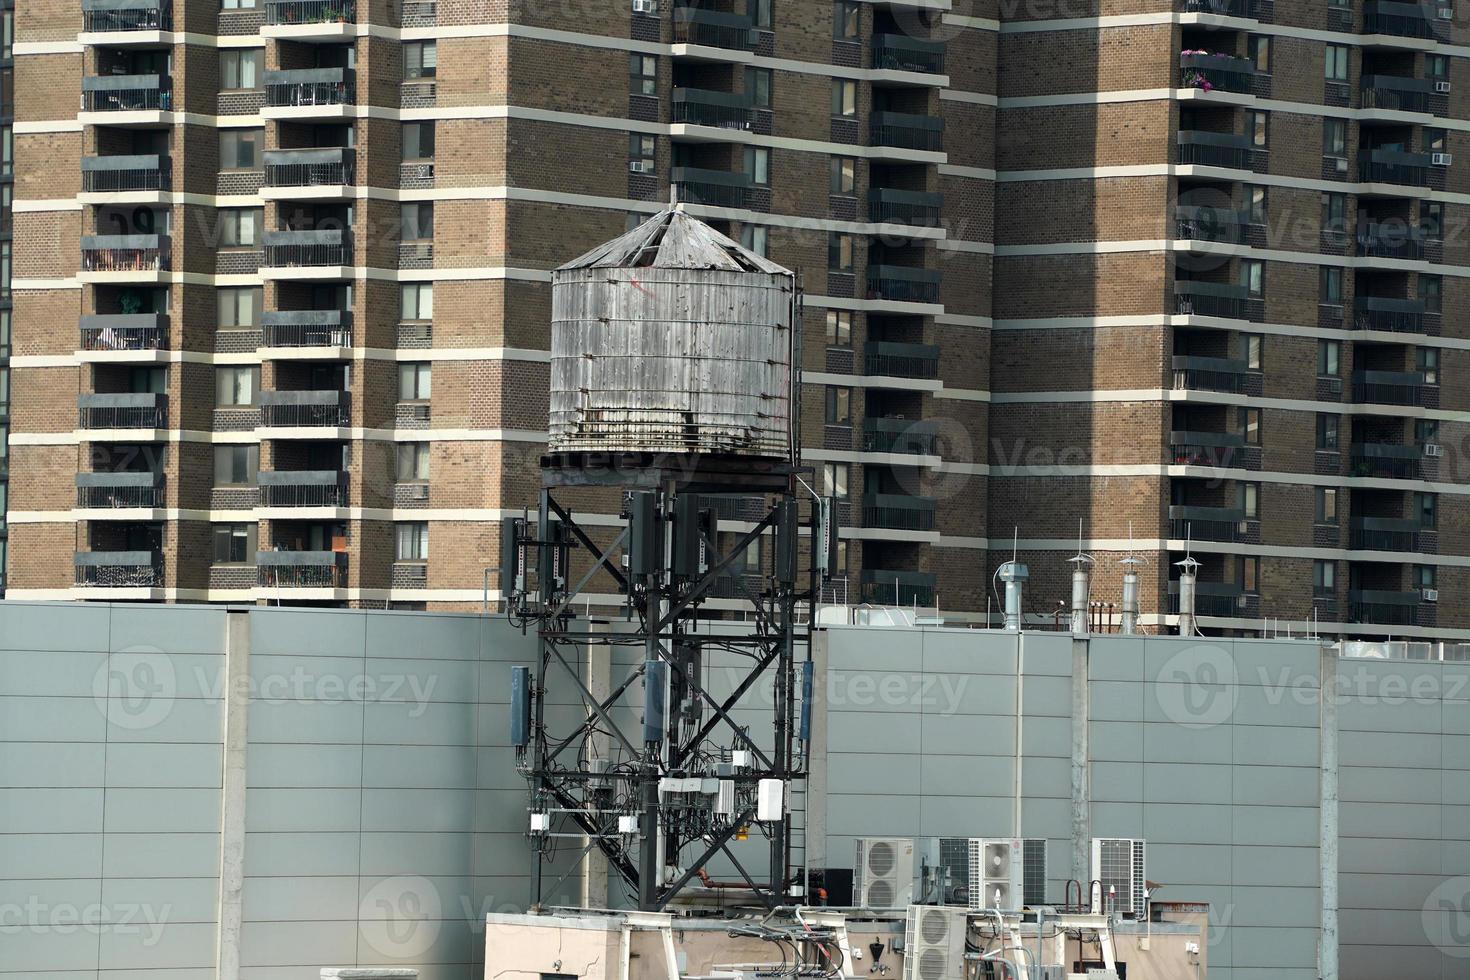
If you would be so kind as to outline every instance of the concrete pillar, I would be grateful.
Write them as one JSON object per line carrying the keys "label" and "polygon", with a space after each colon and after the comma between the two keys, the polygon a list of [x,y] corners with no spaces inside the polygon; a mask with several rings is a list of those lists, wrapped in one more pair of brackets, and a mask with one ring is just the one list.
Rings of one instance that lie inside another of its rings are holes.
{"label": "concrete pillar", "polygon": [[1319,846],[1319,881],[1322,906],[1318,951],[1318,976],[1323,980],[1339,980],[1338,818],[1339,814],[1337,677],[1338,659],[1335,649],[1323,644],[1320,654],[1319,743],[1320,747]]}
{"label": "concrete pillar", "polygon": [[1089,736],[1089,640],[1084,637],[1074,638],[1072,645],[1071,710],[1072,725],[1070,782],[1071,786],[1071,878],[1084,883],[1090,879],[1091,839],[1090,831]]}
{"label": "concrete pillar", "polygon": [[829,866],[828,846],[826,828],[828,778],[827,769],[828,743],[828,706],[827,701],[829,661],[828,630],[814,630],[811,638],[814,667],[813,686],[815,705],[811,718],[811,740],[809,746],[806,800],[804,852],[807,868],[824,868]]}
{"label": "concrete pillar", "polygon": [[225,681],[222,707],[223,743],[218,932],[217,937],[217,980],[238,980],[240,967],[244,851],[245,843],[247,725],[249,704],[250,614],[242,609],[226,612]]}

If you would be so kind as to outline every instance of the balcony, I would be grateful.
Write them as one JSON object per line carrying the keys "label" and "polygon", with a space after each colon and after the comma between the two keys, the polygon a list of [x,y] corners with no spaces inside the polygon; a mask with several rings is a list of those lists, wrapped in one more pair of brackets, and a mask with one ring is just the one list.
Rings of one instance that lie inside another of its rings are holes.
{"label": "balcony", "polygon": [[671,97],[671,123],[737,130],[750,130],[752,126],[753,110],[750,95],[741,93],[735,93],[689,88],[674,88]]}
{"label": "balcony", "polygon": [[1431,161],[1431,154],[1382,149],[1369,149],[1359,151],[1359,181],[1364,182],[1393,184],[1414,187],[1428,187]]}
{"label": "balcony", "polygon": [[1419,551],[1419,523],[1413,519],[1373,517],[1356,517],[1351,519],[1350,532],[1350,548],[1357,550],[1405,552]]}
{"label": "balcony", "polygon": [[348,392],[336,390],[303,390],[299,391],[260,391],[260,401],[262,413],[262,425],[268,427],[342,427],[350,424],[350,401]]}
{"label": "balcony", "polygon": [[935,602],[936,576],[931,573],[908,571],[862,568],[860,575],[862,601],[879,605],[908,606],[932,606]]}
{"label": "balcony", "polygon": [[1233,319],[1246,319],[1247,303],[1250,297],[1247,287],[1230,283],[1190,280],[1176,280],[1174,285],[1175,301],[1175,312],[1180,315],[1206,316]]}
{"label": "balcony", "polygon": [[938,225],[943,201],[943,194],[926,192],[883,188],[872,188],[868,196],[868,216],[870,222],[913,225],[931,227]]}
{"label": "balcony", "polygon": [[1421,595],[1418,591],[1354,590],[1349,591],[1350,620],[1357,623],[1391,625],[1412,625],[1416,619],[1417,608],[1421,600]]}
{"label": "balcony", "polygon": [[352,260],[351,235],[345,229],[324,229],[296,231],[266,231],[263,237],[265,258],[264,266],[276,268],[326,268],[351,266]]}
{"label": "balcony", "polygon": [[863,525],[867,527],[922,532],[934,531],[936,502],[933,498],[913,496],[902,494],[876,494],[867,494],[862,498],[863,512]]}
{"label": "balcony", "polygon": [[133,192],[168,191],[171,183],[171,162],[169,157],[157,155],[116,155],[112,156],[87,157],[81,158],[82,192],[107,194]]}
{"label": "balcony", "polygon": [[262,317],[262,346],[269,348],[347,348],[352,346],[352,312],[336,310],[293,310],[289,311],[266,311]]}
{"label": "balcony", "polygon": [[89,314],[80,317],[79,349],[91,351],[149,351],[166,349],[168,337],[168,316],[160,313],[142,313],[138,314]]}
{"label": "balcony", "polygon": [[87,112],[161,112],[171,110],[171,81],[167,76],[150,74],[146,75],[121,75],[89,76],[82,79],[82,111]]}
{"label": "balcony", "polygon": [[1180,0],[1178,6],[1181,11],[1187,13],[1193,13],[1212,14],[1220,16],[1245,17],[1253,17],[1252,5],[1245,0]]}
{"label": "balcony", "polygon": [[687,44],[741,51],[753,51],[759,43],[759,35],[750,16],[700,8],[680,6],[673,9],[673,43],[678,44]]}
{"label": "balcony", "polygon": [[162,555],[153,551],[77,551],[75,555],[75,584],[80,587],[119,588],[156,587],[163,584]]}
{"label": "balcony", "polygon": [[746,208],[749,193],[753,185],[750,177],[746,174],[720,170],[686,167],[673,167],[670,173],[670,180],[675,185],[678,200],[687,203],[737,208]]}
{"label": "balcony", "polygon": [[1177,430],[1169,432],[1170,462],[1176,465],[1229,466],[1234,463],[1237,452],[1245,447],[1243,434],[1235,433]]}
{"label": "balcony", "polygon": [[1181,52],[1179,59],[1181,86],[1206,92],[1217,91],[1247,94],[1252,93],[1257,72],[1251,60],[1200,51]]}
{"label": "balcony", "polygon": [[272,588],[344,588],[347,580],[347,553],[337,551],[296,551],[273,550],[256,552],[257,586]]}
{"label": "balcony", "polygon": [[290,508],[313,507],[344,507],[348,505],[348,487],[346,474],[335,470],[322,471],[262,471],[258,473],[261,506]]}
{"label": "balcony", "polygon": [[868,341],[864,348],[864,373],[869,377],[882,376],[915,379],[933,379],[937,377],[940,352],[938,346],[907,343]]}
{"label": "balcony", "polygon": [[[1243,587],[1237,583],[1196,581],[1195,588],[1195,612],[1196,616],[1235,617],[1241,615],[1244,595]],[[1173,580],[1168,583],[1169,612],[1177,615],[1180,611],[1179,581]]]}
{"label": "balcony", "polygon": [[1435,36],[1433,26],[1428,17],[1430,8],[1422,5],[1384,0],[1369,0],[1365,4],[1362,34],[1421,39],[1431,39]]}
{"label": "balcony", "polygon": [[160,472],[82,472],[76,474],[76,507],[92,509],[155,508],[164,506],[164,474]]}
{"label": "balcony", "polygon": [[895,418],[870,417],[863,420],[863,452],[924,455],[935,455],[935,424],[926,421]]}
{"label": "balcony", "polygon": [[1386,223],[1359,222],[1355,247],[1359,256],[1407,260],[1421,260],[1425,253],[1425,236],[1421,229],[1411,227],[1404,221],[1391,221]]}
{"label": "balcony", "polygon": [[870,145],[921,151],[943,152],[943,118],[926,115],[880,111],[870,114]]}
{"label": "balcony", "polygon": [[[343,190],[354,182],[356,153],[350,148],[320,148],[316,149],[266,150],[263,155],[264,173],[264,188],[332,188]],[[311,197],[294,193],[292,197]]]}
{"label": "balcony", "polygon": [[916,267],[885,265],[869,265],[867,288],[869,298],[889,301],[928,304],[939,304],[941,276],[940,271]]}
{"label": "balcony", "polygon": [[167,0],[82,0],[83,33],[110,33],[156,31],[171,31],[171,3]]}
{"label": "balcony", "polygon": [[352,0],[265,0],[265,24],[272,26],[285,26],[319,24],[339,24],[352,22],[355,18],[355,10]]}
{"label": "balcony", "polygon": [[1236,542],[1244,540],[1244,510],[1235,508],[1183,505],[1171,505],[1168,510],[1172,538],[1178,540]]}
{"label": "balcony", "polygon": [[1352,377],[1354,402],[1367,404],[1411,406],[1423,406],[1425,402],[1425,374],[1418,372],[1407,372],[1368,370],[1354,371]]}
{"label": "balcony", "polygon": [[82,272],[127,281],[135,280],[158,281],[160,273],[167,271],[170,265],[170,241],[167,235],[96,235],[82,237],[80,241],[81,248]]}
{"label": "balcony", "polygon": [[928,74],[943,74],[945,69],[945,45],[943,41],[916,38],[900,34],[873,34],[871,49],[871,69],[878,70],[905,71]]}
{"label": "balcony", "polygon": [[1397,479],[1420,479],[1422,475],[1422,451],[1419,446],[1384,443],[1355,443],[1350,446],[1351,460],[1351,475],[1357,477],[1375,477]]}
{"label": "balcony", "polygon": [[1211,166],[1232,169],[1250,169],[1255,148],[1249,136],[1209,131],[1179,131],[1177,139],[1179,165]]}
{"label": "balcony", "polygon": [[96,393],[78,395],[78,427],[85,430],[142,429],[162,429],[167,427],[167,396],[160,393]]}
{"label": "balcony", "polygon": [[1363,75],[1360,80],[1360,108],[1422,113],[1429,112],[1429,100],[1435,93],[1435,84],[1431,81],[1398,76],[1376,75]]}
{"label": "balcony", "polygon": [[1366,296],[1360,296],[1355,299],[1354,312],[1354,328],[1361,330],[1420,333],[1424,332],[1425,305],[1421,300]]}
{"label": "balcony", "polygon": [[1176,239],[1236,244],[1244,241],[1244,229],[1248,223],[1248,216],[1241,211],[1204,206],[1178,205],[1176,209]]}
{"label": "balcony", "polygon": [[[352,105],[355,101],[355,72],[351,69],[336,67],[289,70],[273,70],[264,72],[265,102],[266,109],[331,109]],[[289,114],[293,116],[312,115],[311,111]]]}
{"label": "balcony", "polygon": [[1171,362],[1173,373],[1173,389],[1235,393],[1244,393],[1249,372],[1245,361],[1225,358],[1187,355],[1174,355]]}

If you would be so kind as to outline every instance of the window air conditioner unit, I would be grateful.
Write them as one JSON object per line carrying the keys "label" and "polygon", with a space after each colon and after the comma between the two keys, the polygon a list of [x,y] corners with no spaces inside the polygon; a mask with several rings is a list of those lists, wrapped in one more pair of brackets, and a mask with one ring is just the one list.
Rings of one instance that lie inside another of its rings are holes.
{"label": "window air conditioner unit", "polygon": [[1439,94],[1448,94],[1451,90],[1451,83],[1448,81],[1435,81],[1435,92]]}
{"label": "window air conditioner unit", "polygon": [[1116,911],[1139,919],[1146,915],[1145,841],[1136,839],[1111,839],[1093,838],[1092,845],[1090,880],[1100,883],[1100,893],[1096,892],[1090,897],[1094,914]]}
{"label": "window air conditioner unit", "polygon": [[406,499],[418,501],[427,500],[429,496],[429,487],[427,483],[415,483],[407,485]]}
{"label": "window air conditioner unit", "polygon": [[1430,603],[1434,603],[1438,601],[1439,594],[1437,588],[1423,588],[1421,591],[1421,598],[1423,602]]}
{"label": "window air conditioner unit", "polygon": [[1348,168],[1348,160],[1344,157],[1339,157],[1334,159],[1334,165],[1336,170],[1342,172],[1346,172]]}
{"label": "window air conditioner unit", "polygon": [[913,839],[857,838],[856,843],[856,859],[854,875],[854,898],[859,906],[872,909],[889,909],[907,906],[912,902],[914,887],[915,844]]}
{"label": "window air conditioner unit", "polygon": [[1447,21],[1453,19],[1453,9],[1450,7],[1439,7],[1437,10],[1437,15],[1438,19]]}
{"label": "window air conditioner unit", "polygon": [[658,10],[657,0],[632,0],[632,10],[634,13],[647,15],[655,15]]}
{"label": "window air conditioner unit", "polygon": [[1427,443],[1423,446],[1424,456],[1428,458],[1438,458],[1443,456],[1443,447],[1437,444]]}
{"label": "window air conditioner unit", "polygon": [[903,980],[938,980],[965,975],[967,966],[965,962],[968,913],[965,908],[917,905],[908,907],[906,920]]}
{"label": "window air conditioner unit", "polygon": [[1431,163],[1435,166],[1442,166],[1449,167],[1452,163],[1452,154],[1447,152],[1433,153],[1431,156]]}
{"label": "window air conditioner unit", "polygon": [[633,173],[648,173],[653,171],[653,162],[645,159],[629,160],[628,170]]}

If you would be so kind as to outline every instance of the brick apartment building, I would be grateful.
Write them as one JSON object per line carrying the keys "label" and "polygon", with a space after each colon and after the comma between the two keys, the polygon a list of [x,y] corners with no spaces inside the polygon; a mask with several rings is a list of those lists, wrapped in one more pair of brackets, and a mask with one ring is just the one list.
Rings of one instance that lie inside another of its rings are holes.
{"label": "brick apartment building", "polygon": [[6,585],[6,554],[8,542],[6,507],[9,473],[8,449],[11,334],[12,209],[14,169],[13,138],[14,91],[13,51],[14,29],[14,0],[0,0],[0,598],[4,598]]}
{"label": "brick apartment building", "polygon": [[1470,129],[1470,28],[1449,9],[1370,0],[1333,4],[1248,0],[1127,0],[1115,3],[755,0],[684,6],[668,0],[36,0],[17,11],[17,240],[10,580],[12,596],[472,607],[497,583],[499,521],[533,502],[545,432],[551,269],[678,199],[724,232],[803,275],[803,454],[846,521],[836,598],[940,605],[949,615],[984,618],[994,572],[1015,550],[1032,571],[1027,611],[1047,619],[1063,597],[1078,539],[1096,561],[1094,598],[1116,601],[1123,556],[1144,558],[1143,623],[1167,623],[1185,551],[1200,561],[1202,623],[1215,630],[1260,630],[1264,619],[1321,620],[1324,632],[1470,639],[1470,508],[1457,370],[1468,366],[1470,167],[1451,165]]}

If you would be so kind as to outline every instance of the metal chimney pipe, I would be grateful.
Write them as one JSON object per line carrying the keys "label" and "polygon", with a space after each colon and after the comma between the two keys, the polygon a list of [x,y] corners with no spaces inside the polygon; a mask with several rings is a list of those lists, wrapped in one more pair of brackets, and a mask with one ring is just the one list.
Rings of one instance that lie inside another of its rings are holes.
{"label": "metal chimney pipe", "polygon": [[1024,583],[1029,577],[1029,571],[1026,565],[1013,561],[1003,563],[998,572],[998,576],[1005,584],[1004,607],[1004,629],[1008,631],[1019,631],[1021,627]]}
{"label": "metal chimney pipe", "polygon": [[1088,612],[1089,578],[1085,563],[1079,561],[1072,574],[1071,623],[1071,632],[1075,635],[1086,635],[1089,631]]}
{"label": "metal chimney pipe", "polygon": [[1140,582],[1137,567],[1142,561],[1131,555],[1119,561],[1124,567],[1122,586],[1120,633],[1130,635],[1137,633],[1137,621],[1140,610],[1139,596]]}
{"label": "metal chimney pipe", "polygon": [[1195,612],[1197,569],[1199,562],[1191,558],[1187,558],[1178,564],[1182,567],[1179,582],[1180,611],[1179,616],[1179,632],[1181,636],[1194,636],[1197,632]]}

